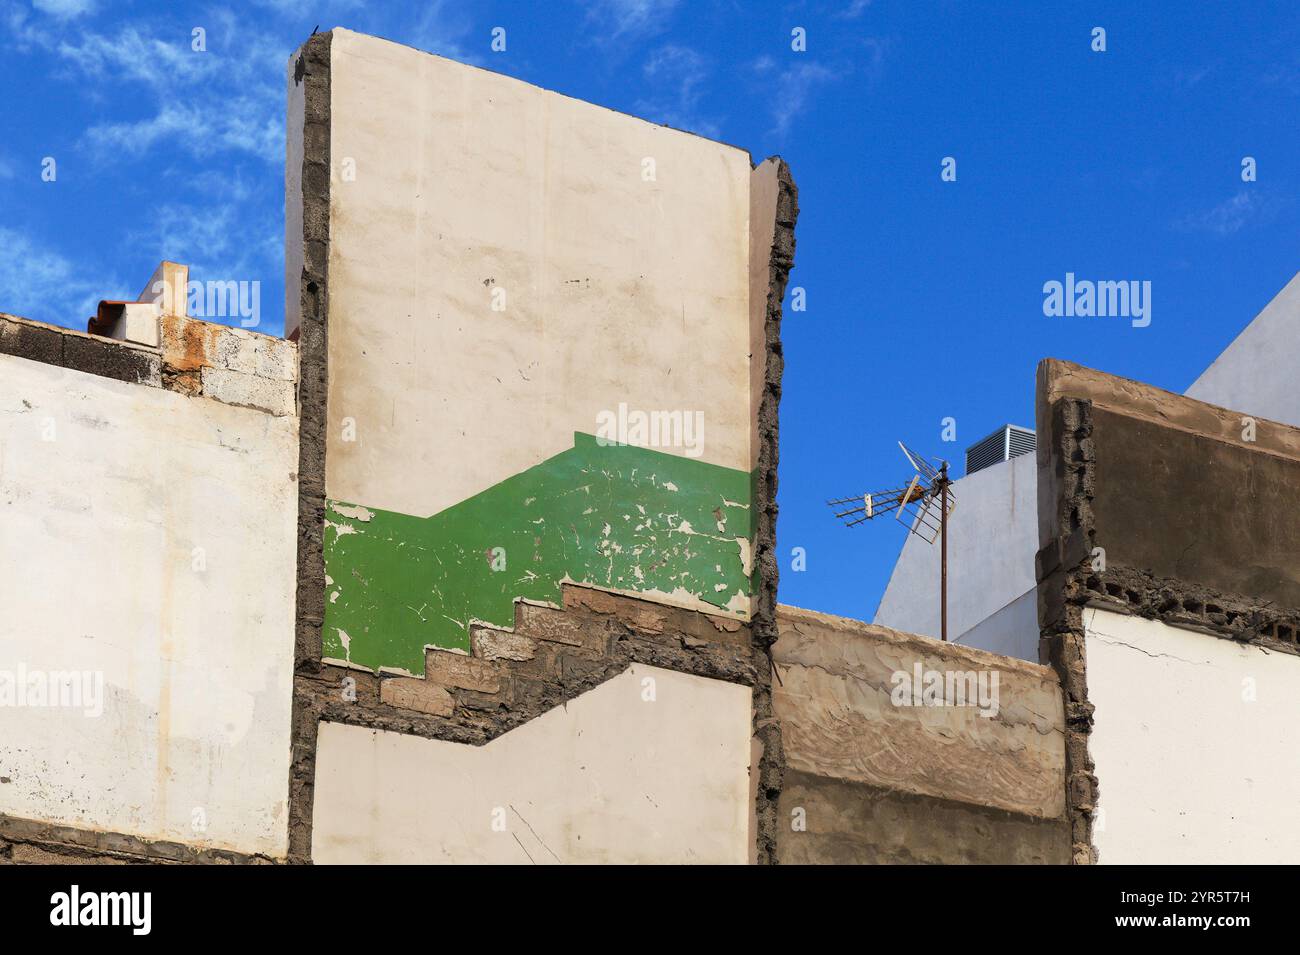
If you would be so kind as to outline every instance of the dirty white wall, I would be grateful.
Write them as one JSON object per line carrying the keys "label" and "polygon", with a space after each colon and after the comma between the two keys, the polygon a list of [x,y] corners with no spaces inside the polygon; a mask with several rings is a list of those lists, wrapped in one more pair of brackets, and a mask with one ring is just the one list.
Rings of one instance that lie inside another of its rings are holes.
{"label": "dirty white wall", "polygon": [[[573,432],[594,433],[598,415],[626,402],[630,409],[703,411],[705,423],[701,460],[748,472],[751,468],[749,225],[751,166],[747,152],[383,40],[336,28],[331,47],[331,208],[329,279],[330,421],[327,472],[329,498],[421,517],[429,516],[573,446]],[[355,422],[355,441],[344,440],[345,418]]]}
{"label": "dirty white wall", "polygon": [[[1036,456],[1029,453],[989,467],[953,482],[956,504],[949,520],[948,639],[954,640],[1036,587],[1034,557],[1038,545]],[[940,637],[940,546],[908,534],[873,622],[902,631]],[[974,647],[1006,653],[1032,647],[1027,659],[1037,663],[1037,620],[1033,620],[1028,631],[1015,639],[999,639],[995,645],[982,643],[977,632],[962,642]]]}
{"label": "dirty white wall", "polygon": [[746,863],[751,852],[749,784],[751,692],[747,687],[640,665],[481,747],[326,722],[319,730],[313,822],[313,860],[318,863]]}
{"label": "dirty white wall", "polygon": [[285,853],[296,540],[297,423],[294,419],[0,355],[0,702],[6,678],[60,671],[89,672],[88,700],[102,678],[102,712],[95,708],[0,704],[0,814],[274,856]]}
{"label": "dirty white wall", "polygon": [[1300,657],[1169,626],[1164,623],[1090,608],[1084,611],[1088,691],[1096,713],[1090,744],[1099,785],[1099,814],[1093,831],[1102,864],[1248,864],[1293,863],[1300,859],[1300,829],[1295,825],[1300,797],[1300,752],[1295,745],[1295,727],[1300,724]]}

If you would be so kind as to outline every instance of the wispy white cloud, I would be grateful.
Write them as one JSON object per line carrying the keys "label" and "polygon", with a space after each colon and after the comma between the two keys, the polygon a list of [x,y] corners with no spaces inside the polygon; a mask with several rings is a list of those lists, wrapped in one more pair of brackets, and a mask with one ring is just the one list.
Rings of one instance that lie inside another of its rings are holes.
{"label": "wispy white cloud", "polygon": [[1259,81],[1260,85],[1266,88],[1279,88],[1290,94],[1300,93],[1300,68],[1293,64],[1273,64],[1260,77]]}
{"label": "wispy white cloud", "polygon": [[1192,69],[1178,69],[1174,71],[1172,78],[1173,85],[1179,89],[1188,90],[1192,89],[1217,70],[1217,64],[1211,64]]}
{"label": "wispy white cloud", "polygon": [[217,70],[217,57],[191,50],[187,37],[183,45],[172,37],[167,40],[143,35],[135,26],[126,26],[113,35],[86,33],[76,40],[61,40],[56,51],[70,65],[92,77],[103,80],[142,82],[159,90],[166,89],[208,78]]}
{"label": "wispy white cloud", "polygon": [[279,272],[284,234],[279,228],[265,224],[258,232],[249,228],[248,202],[256,200],[257,191],[241,179],[214,175],[207,178],[192,201],[163,202],[151,209],[144,225],[127,233],[126,240],[150,261],[172,260],[190,264],[192,277],[199,279],[236,280],[267,280]]}
{"label": "wispy white cloud", "polygon": [[883,75],[890,46],[889,40],[872,36],[856,36],[850,42],[851,58],[842,49],[829,58],[815,58],[809,53],[796,54],[782,65],[770,55],[761,56],[750,65],[754,75],[774,91],[770,98],[774,125],[771,132],[783,137],[804,111],[810,109],[815,95],[820,89],[853,75],[870,86]]}
{"label": "wispy white cloud", "polygon": [[1206,232],[1223,237],[1230,236],[1249,226],[1262,224],[1273,218],[1284,202],[1256,188],[1244,188],[1231,197],[1207,210],[1186,215],[1175,222],[1175,228],[1188,232]]}
{"label": "wispy white cloud", "polygon": [[879,78],[884,70],[887,58],[891,52],[892,43],[890,39],[874,36],[865,36],[857,39],[857,45],[861,48],[862,52],[859,58],[868,81],[873,82]]}
{"label": "wispy white cloud", "polygon": [[[273,3],[252,15],[217,6],[202,11],[179,29],[148,17],[120,18],[106,26],[50,18],[0,0],[0,45],[43,51],[46,75],[71,77],[75,91],[98,104],[93,121],[81,136],[84,151],[101,162],[131,164],[123,175],[128,182],[147,177],[138,187],[148,198],[133,202],[120,223],[129,287],[99,278],[80,278],[95,271],[76,254],[75,262],[10,230],[0,236],[0,308],[77,327],[100,298],[134,297],[149,270],[162,258],[189,263],[197,279],[278,281],[282,271],[283,237],[279,209],[284,201],[278,169],[284,160],[284,86],[291,43],[265,22],[303,9],[301,3]],[[191,27],[205,28],[206,51],[192,49]],[[355,4],[350,0],[335,0],[327,9],[341,9]],[[19,28],[4,38],[4,24]]]}
{"label": "wispy white cloud", "polygon": [[224,102],[220,110],[206,110],[190,105],[165,102],[152,117],[136,121],[96,124],[87,130],[85,140],[99,155],[138,158],[162,142],[172,151],[181,150],[197,158],[225,151],[244,152],[270,162],[283,161],[283,126],[268,114],[255,100],[237,99]]}
{"label": "wispy white cloud", "polygon": [[[121,110],[95,122],[81,137],[86,150],[102,162],[123,161],[148,170],[152,185],[147,211],[125,227],[124,244],[132,249],[132,260],[147,269],[163,258],[188,263],[196,279],[271,281],[280,278],[284,242],[278,215],[267,213],[283,204],[279,176],[267,173],[284,162],[284,74],[290,51],[272,30],[262,29],[227,8],[213,8],[194,18],[193,26],[205,29],[205,50],[193,50],[190,30],[166,32],[140,19],[103,32],[88,30],[66,36],[52,49],[66,69],[95,80],[88,86],[113,93],[102,101]],[[244,156],[253,160],[245,173]]]}
{"label": "wispy white cloud", "polygon": [[100,299],[129,294],[120,279],[102,274],[91,279],[84,268],[76,266],[61,254],[13,230],[0,226],[0,311],[82,329]]}
{"label": "wispy white cloud", "polygon": [[[473,24],[464,14],[462,8],[442,0],[432,0],[423,4],[423,11],[416,20],[410,34],[410,43],[418,49],[479,66],[483,57],[467,47],[468,37]],[[486,36],[482,39],[485,46],[488,40]]]}
{"label": "wispy white cloud", "polygon": [[4,38],[21,52],[29,52],[32,48],[51,49],[57,42],[57,37],[60,31],[59,27],[42,18],[40,22],[33,18],[29,9],[15,0],[6,0],[0,6],[0,10],[7,32]]}
{"label": "wispy white cloud", "polygon": [[678,0],[595,0],[587,4],[587,20],[599,29],[607,31],[610,38],[620,38],[624,36],[642,36],[659,32],[667,27],[669,18],[678,4]]}
{"label": "wispy white cloud", "polygon": [[135,25],[125,25],[112,34],[87,33],[58,43],[57,52],[67,65],[103,83],[142,84],[153,93],[154,113],[142,119],[101,121],[86,131],[85,142],[99,158],[138,158],[159,145],[197,155],[232,151],[245,153],[273,163],[283,160],[283,66],[287,53],[260,31],[243,29],[234,14],[227,10],[215,10],[205,17],[206,50],[194,51],[188,32],[180,39],[151,36]]}
{"label": "wispy white cloud", "polygon": [[671,44],[659,48],[648,58],[643,67],[645,94],[637,103],[636,108],[648,120],[716,138],[719,134],[717,125],[699,113],[702,88],[711,72],[705,58],[695,50],[679,45]]}
{"label": "wispy white cloud", "polygon": [[782,70],[776,79],[776,91],[773,97],[774,121],[773,133],[785,135],[793,123],[799,118],[799,114],[806,109],[815,89],[835,78],[837,74],[827,66],[815,61],[804,61]]}
{"label": "wispy white cloud", "polygon": [[[364,6],[364,0],[321,0],[311,4],[310,9],[314,14],[319,15],[335,12],[343,12],[360,8]],[[255,4],[260,7],[272,10],[281,15],[293,15],[300,18],[305,8],[301,0],[254,0]],[[331,23],[322,23],[318,25],[323,30],[332,28],[335,24]]]}
{"label": "wispy white cloud", "polygon": [[33,0],[33,7],[39,11],[59,19],[67,19],[76,16],[94,13],[97,5],[96,0]]}
{"label": "wispy white cloud", "polygon": [[873,0],[853,0],[847,7],[837,12],[834,16],[839,19],[856,19],[862,16],[863,14],[870,5]]}

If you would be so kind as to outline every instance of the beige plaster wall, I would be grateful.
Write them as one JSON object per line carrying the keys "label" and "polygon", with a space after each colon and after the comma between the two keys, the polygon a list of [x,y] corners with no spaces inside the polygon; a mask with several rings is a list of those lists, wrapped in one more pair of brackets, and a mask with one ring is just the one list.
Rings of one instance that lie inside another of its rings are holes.
{"label": "beige plaster wall", "polygon": [[619,676],[481,747],[477,747],[328,722],[319,726],[312,856],[317,863],[746,863],[750,855],[749,766],[752,692],[746,687],[637,664]]}
{"label": "beige plaster wall", "polygon": [[[703,461],[750,470],[750,162],[747,152],[537,88],[513,79],[347,30],[332,32],[332,122],[328,494],[331,498],[426,517],[572,446],[574,431],[595,432],[598,415],[625,401],[630,409],[704,412]],[[341,439],[347,418],[355,425],[355,441]]]}
{"label": "beige plaster wall", "polygon": [[[775,713],[781,719],[787,763],[791,770],[922,796],[933,797],[1043,818],[1058,818],[1064,811],[1064,714],[1059,684],[1051,670],[1043,666],[835,616],[784,606],[778,611],[779,640],[773,651],[780,678],[773,688]],[[905,685],[895,674],[913,678],[918,664],[922,672],[987,674],[986,687],[993,691],[992,674],[997,673],[996,693],[989,692],[989,705],[900,705],[894,691]]]}
{"label": "beige plaster wall", "polygon": [[779,188],[777,159],[768,159],[754,168],[750,176],[749,247],[749,291],[750,335],[749,339],[750,451],[749,470],[757,466],[760,447],[759,434],[759,411],[764,383],[766,348],[765,328],[770,278],[771,255],[774,242]]}

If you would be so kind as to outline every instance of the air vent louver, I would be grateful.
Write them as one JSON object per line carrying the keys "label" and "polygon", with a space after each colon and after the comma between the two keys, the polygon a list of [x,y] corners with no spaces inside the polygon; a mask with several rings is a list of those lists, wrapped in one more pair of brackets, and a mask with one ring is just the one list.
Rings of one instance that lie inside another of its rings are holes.
{"label": "air vent louver", "polygon": [[1033,452],[1036,447],[1035,433],[1031,430],[1008,424],[966,449],[966,474],[969,475],[995,464],[1008,460],[1014,457]]}

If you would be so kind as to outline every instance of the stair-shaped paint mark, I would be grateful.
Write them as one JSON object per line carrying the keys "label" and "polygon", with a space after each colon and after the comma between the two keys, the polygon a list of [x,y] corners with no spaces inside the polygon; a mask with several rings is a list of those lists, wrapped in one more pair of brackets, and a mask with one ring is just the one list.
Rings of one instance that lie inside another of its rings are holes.
{"label": "stair-shaped paint mark", "polygon": [[328,580],[323,655],[377,669],[383,666],[423,674],[425,645],[469,649],[469,624],[475,620],[506,628],[512,626],[516,597],[558,603],[564,580],[641,594],[747,616],[751,591],[751,477],[748,473],[648,449],[598,443],[593,436],[576,433],[574,447],[430,517],[421,518],[338,501],[329,501],[324,546]]}

